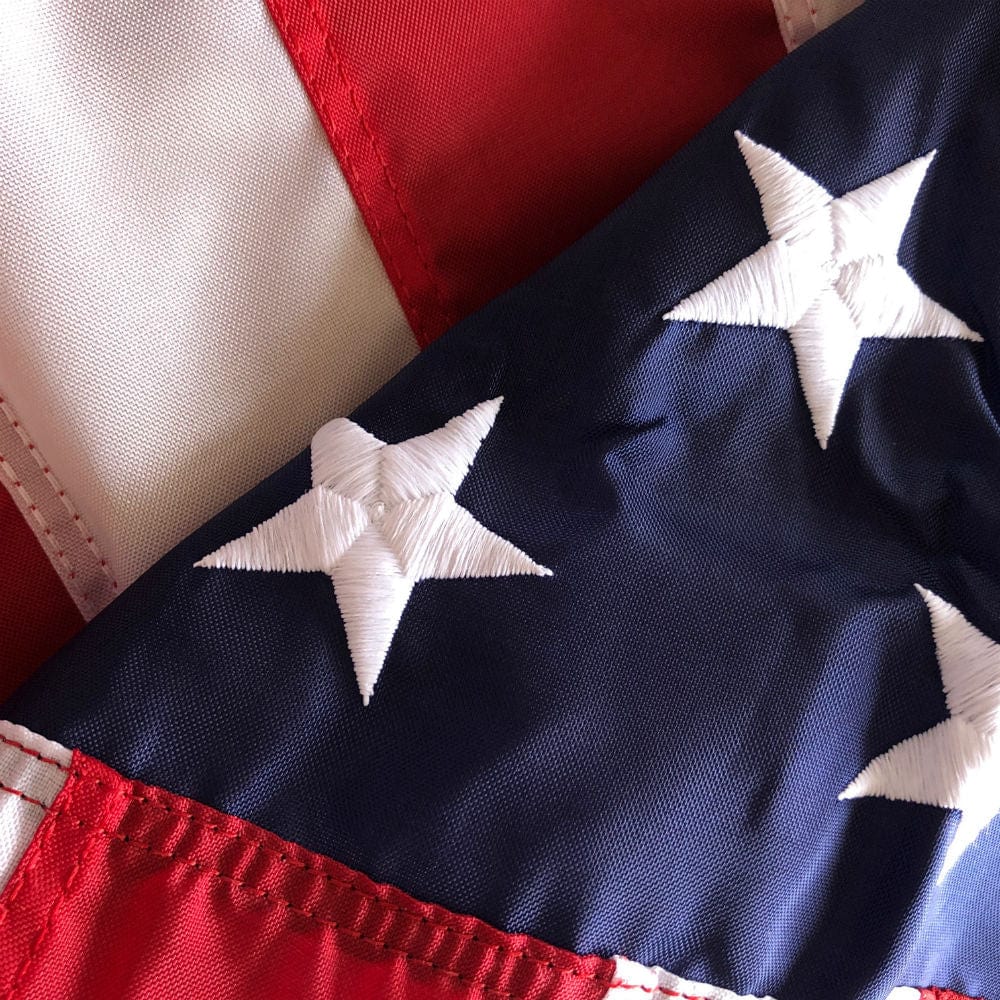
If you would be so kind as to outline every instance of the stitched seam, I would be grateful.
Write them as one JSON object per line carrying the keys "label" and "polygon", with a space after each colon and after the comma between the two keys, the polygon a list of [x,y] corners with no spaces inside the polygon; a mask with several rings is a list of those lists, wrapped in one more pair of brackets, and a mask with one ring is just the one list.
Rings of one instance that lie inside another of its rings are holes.
{"label": "stitched seam", "polygon": [[[69,773],[71,769],[52,758],[46,757],[39,752],[27,747],[27,746],[0,733],[0,743],[10,746],[35,759],[43,763],[51,765],[64,772]],[[80,772],[75,772],[78,777]]]}
{"label": "stitched seam", "polygon": [[[148,797],[122,791],[120,797],[156,807],[165,814],[174,814],[210,832],[219,834],[227,839],[246,843],[274,857],[281,863],[297,869],[323,874],[327,882],[338,885],[378,904],[384,914],[409,916],[425,925],[469,939],[491,954],[507,953],[556,975],[592,981],[609,989],[638,989],[648,994],[657,994],[677,1000],[708,1000],[704,996],[685,994],[662,987],[652,987],[604,979],[594,974],[582,974],[575,968],[558,965],[550,960],[540,958],[526,949],[518,949],[495,942],[483,942],[479,935],[390,903],[383,897],[365,891],[354,884],[267,846],[261,840],[227,833],[216,824],[209,824],[189,812],[182,812]],[[319,924],[327,926],[356,940],[380,945],[386,951],[400,955],[409,963],[421,965],[508,1000],[518,1000],[518,995],[488,987],[485,982],[468,977],[345,926],[334,920],[319,916],[315,910],[307,910],[235,876],[172,852],[162,852],[146,841],[77,819],[78,827],[86,827],[106,837],[137,848],[156,857],[186,866],[200,873],[222,880]],[[25,962],[30,964],[44,940],[42,934],[50,927],[57,909],[71,888],[85,859],[82,854],[67,882],[63,892]],[[16,790],[0,784],[0,789],[13,793],[52,814],[54,820],[73,818],[68,808],[57,810]],[[106,787],[106,783],[74,770],[72,777],[99,787]],[[7,905],[13,902],[24,882],[23,876]],[[15,987],[27,970],[23,964],[15,982]],[[62,766],[49,759],[37,757],[45,762],[64,770]],[[54,823],[46,835],[50,839]]]}
{"label": "stitched seam", "polygon": [[117,583],[107,561],[103,556],[86,524],[37,448],[28,436],[19,420],[13,412],[4,398],[0,396],[0,408],[34,459],[77,526],[81,536],[97,560],[103,572],[111,582],[113,587],[117,588]]}
{"label": "stitched seam", "polygon": [[[518,949],[495,942],[483,942],[478,934],[430,918],[411,909],[393,904],[378,894],[367,892],[352,882],[327,872],[323,867],[299,861],[286,853],[269,846],[262,839],[227,833],[217,824],[210,823],[190,811],[182,811],[148,796],[122,790],[119,794],[123,799],[154,807],[166,815],[175,815],[200,828],[229,840],[244,843],[272,856],[281,863],[295,869],[323,875],[327,883],[337,885],[378,904],[384,913],[408,916],[424,924],[482,944],[483,948],[493,953],[512,953],[518,958],[560,975],[589,979],[609,989],[637,989],[648,994],[657,994],[677,1000],[709,1000],[701,995],[684,994],[661,986],[653,987],[616,980],[605,980],[595,975],[583,976],[574,968],[562,966],[533,954],[526,949]],[[306,911],[270,893],[224,872],[207,868],[202,863],[157,850],[150,843],[77,820],[79,826],[86,826],[103,835],[140,848],[155,856],[183,864],[198,871],[230,882],[242,890],[250,889],[259,898],[265,898],[318,923],[327,925],[359,940],[383,945],[384,950],[400,953],[408,961],[421,964],[509,1000],[518,1000],[515,994],[498,991],[406,952],[316,915],[316,911]],[[0,742],[14,748],[40,762],[70,774],[77,782],[86,782],[99,788],[106,787],[108,783],[66,766],[0,733]],[[71,818],[68,809],[53,811],[51,806],[1,782],[0,789],[52,813],[54,819]],[[23,886],[25,871],[0,914],[0,923]],[[53,824],[46,833],[46,844],[52,834]],[[74,871],[82,865],[82,856]],[[66,888],[74,877],[72,872]]]}
{"label": "stitched seam", "polygon": [[[0,396],[0,410],[44,475],[55,495],[59,498],[95,559],[114,590],[118,590],[118,584],[106,559],[102,554],[86,524],[37,447],[27,434],[22,424],[4,397]],[[44,535],[67,572],[69,579],[76,579],[77,574],[66,557],[64,550],[59,549],[54,533],[38,505],[28,493],[13,467],[4,457],[0,455],[0,465],[40,526]],[[81,598],[89,606],[93,606],[90,595],[84,593]]]}
{"label": "stitched seam", "polygon": [[[355,883],[326,871],[323,867],[300,861],[266,844],[262,839],[229,833],[216,824],[210,823],[190,811],[182,811],[148,796],[122,790],[119,794],[123,799],[154,807],[166,815],[175,815],[204,830],[231,841],[244,843],[274,858],[280,863],[294,869],[322,875],[327,883],[336,885],[380,905],[384,913],[408,916],[420,922],[470,940],[493,952],[511,954],[556,973],[578,977],[579,973],[571,967],[561,966],[533,954],[528,949],[519,949],[498,943],[483,942],[478,934],[440,921],[435,921],[409,908],[390,903],[385,897],[364,890]],[[125,835],[99,829],[103,834],[141,847],[154,855],[181,863],[232,882],[241,888],[257,888],[230,875],[206,868],[201,863],[158,851],[150,844]],[[704,996],[685,994],[662,987],[652,987],[615,980],[607,982],[591,976],[609,988],[633,989],[683,1000],[706,1000]],[[30,756],[63,771],[72,770],[49,758],[45,757],[0,734],[0,742],[13,746]],[[0,789],[16,795],[50,812],[52,807],[0,783]],[[314,916],[314,911],[301,910],[263,890],[259,895],[286,904],[286,908],[306,916]],[[72,769],[74,779],[105,788],[107,783]],[[327,923],[346,933],[357,934],[332,922],[315,916],[316,921]],[[376,939],[357,935],[359,939],[378,943]],[[54,813],[57,818],[66,811]],[[513,998],[512,993],[500,995]]]}
{"label": "stitched seam", "polygon": [[[483,942],[478,934],[439,920],[433,920],[410,908],[393,903],[376,892],[370,892],[350,880],[328,871],[321,865],[313,865],[299,860],[282,851],[270,846],[262,839],[225,831],[218,824],[209,822],[190,811],[182,811],[148,796],[122,790],[118,793],[125,801],[133,801],[156,809],[165,815],[175,816],[198,828],[232,842],[242,843],[254,848],[290,868],[324,877],[325,882],[347,890],[379,906],[387,914],[408,916],[420,922],[470,940],[498,953],[509,953],[552,971],[575,976],[580,975],[571,967],[558,965],[525,949],[494,942]],[[98,788],[106,788],[108,783],[75,770],[70,770],[77,782],[90,784]],[[138,842],[127,835],[108,834],[125,838],[125,842]],[[36,802],[41,808],[51,811],[51,806]],[[63,768],[54,761],[44,761],[58,767]]]}
{"label": "stitched seam", "polygon": [[38,806],[47,811],[50,806],[40,800],[29,795],[21,790],[0,782],[0,791],[10,794],[19,798],[28,803]]}
{"label": "stitched seam", "polygon": [[357,118],[381,166],[385,181],[394,198],[420,262],[432,286],[438,303],[446,320],[451,318],[441,293],[436,277],[430,267],[422,246],[413,227],[411,218],[403,204],[399,190],[392,178],[388,162],[364,114],[353,82],[349,79],[344,64],[334,49],[331,25],[322,23],[317,0],[307,0],[319,29],[324,36],[326,48],[348,93]]}
{"label": "stitched seam", "polygon": [[280,29],[295,57],[296,64],[304,75],[306,87],[322,120],[329,130],[332,142],[340,146],[339,157],[344,170],[352,182],[352,191],[360,200],[366,210],[365,218],[370,224],[377,243],[381,248],[383,260],[394,275],[394,285],[404,300],[420,338],[426,340],[423,317],[412,292],[403,275],[390,249],[389,244],[383,232],[376,212],[361,182],[352,157],[340,135],[327,101],[320,88],[317,73],[307,71],[305,57],[296,35],[292,32],[284,4],[279,0],[271,0],[272,9],[279,24]]}
{"label": "stitched seam", "polygon": [[[57,916],[74,888],[82,870],[95,852],[99,842],[94,836],[87,845],[83,847],[76,862],[62,886],[45,923],[31,944],[28,952],[20,966],[6,995],[6,1000],[10,1000],[14,997],[19,986],[28,974],[43,950],[46,942],[50,936]],[[86,825],[83,820],[77,820],[77,827],[82,828]],[[106,809],[102,807],[101,814],[103,819]],[[36,862],[41,854],[40,850],[36,855]]]}
{"label": "stitched seam", "polygon": [[[525,949],[521,949],[498,943],[483,942],[478,934],[439,920],[433,920],[412,909],[392,903],[383,896],[360,887],[356,883],[328,871],[324,867],[297,860],[285,852],[269,846],[262,839],[245,836],[241,833],[228,833],[217,824],[208,822],[190,811],[182,811],[148,796],[122,790],[118,793],[122,799],[153,807],[167,815],[176,816],[201,829],[229,841],[243,843],[269,855],[283,865],[323,877],[325,882],[347,890],[371,902],[377,903],[385,913],[404,915],[460,937],[465,937],[494,951],[510,953],[551,970],[574,975],[578,975],[572,967],[560,966]],[[70,772],[78,782],[88,783],[100,788],[107,788],[106,782],[74,770]],[[52,808],[39,803],[45,809]]]}
{"label": "stitched seam", "polygon": [[[37,848],[28,866],[20,866],[16,879],[16,884],[8,884],[7,889],[2,896],[2,907],[0,907],[0,926],[5,920],[27,882],[29,876],[33,874],[54,834],[55,828],[55,823],[51,822],[43,835],[43,839],[37,844]],[[72,798],[75,788],[71,786],[65,789],[68,801]],[[50,811],[51,807],[40,804],[46,812]],[[53,817],[58,816],[58,812],[54,812]]]}
{"label": "stitched seam", "polygon": [[[383,229],[375,206],[370,198],[342,133],[338,128],[328,102],[319,83],[318,70],[310,70],[297,34],[292,30],[285,3],[281,0],[267,0],[311,98],[330,137],[342,166],[351,183],[353,193],[363,206],[365,219],[371,231],[387,269],[391,271],[393,284],[403,300],[419,344],[425,346],[432,341],[427,330],[427,319],[391,249],[391,243]],[[347,77],[342,63],[333,49],[331,30],[323,24],[315,5],[310,6],[316,27],[326,43],[325,48],[340,75],[360,124],[382,169],[384,179],[395,200],[412,241],[419,263],[427,275],[442,314],[445,325],[450,325],[455,318],[445,302],[438,281],[427,260],[389,170],[388,162],[381,152],[374,135],[362,113],[355,90]]]}
{"label": "stitched seam", "polygon": [[[466,976],[400,948],[395,947],[376,937],[366,935],[329,918],[320,917],[315,910],[306,910],[296,906],[291,902],[218,869],[209,868],[197,861],[160,851],[148,843],[98,827],[96,831],[107,837],[135,847],[154,856],[191,868],[200,874],[226,881],[242,891],[249,891],[257,898],[264,899],[321,926],[326,926],[355,940],[380,945],[384,951],[401,956],[406,962],[427,967],[436,972],[508,1000],[519,1000],[519,994],[500,990],[487,986],[485,981]],[[576,970],[557,968],[553,964],[526,957],[525,959],[559,975],[569,975],[575,978],[588,979],[603,983],[596,975],[583,975]],[[421,917],[421,922],[434,927],[452,928]],[[484,944],[484,949],[491,952],[497,950],[496,945]]]}
{"label": "stitched seam", "polygon": [[[377,944],[387,951],[399,954],[409,962],[422,965],[510,1000],[518,1000],[518,995],[489,988],[483,982],[461,975],[435,963],[390,945],[376,937],[366,935],[329,918],[322,917],[314,910],[306,910],[296,906],[292,902],[228,873],[207,866],[202,862],[181,856],[176,852],[165,852],[158,849],[151,843],[129,835],[109,830],[100,825],[76,817],[67,806],[58,809],[38,803],[55,820],[73,820],[78,828],[83,828],[137,848],[149,854],[190,868],[201,874],[227,881],[242,890],[248,890],[258,898],[262,898],[324,926],[328,926],[357,940]],[[628,988],[627,984],[619,984],[594,974],[585,974],[574,968],[561,966],[521,950],[493,942],[485,942],[478,936],[405,909],[388,905],[385,899],[356,890],[373,902],[379,903],[382,913],[401,913],[414,918],[424,925],[470,938],[481,945],[487,953],[510,952],[521,960],[558,975],[594,982],[606,987],[618,985]],[[76,779],[106,786],[104,782],[73,772]],[[47,834],[47,839],[51,837],[53,823]],[[37,854],[31,869],[38,863]],[[707,998],[691,998],[691,1000],[707,1000]]]}
{"label": "stitched seam", "polygon": [[681,993],[661,986],[648,986],[640,984],[628,983],[616,979],[608,984],[608,989],[617,989],[622,990],[637,989],[648,994],[657,994],[668,997],[677,998],[677,1000],[710,1000],[703,995],[694,995]]}
{"label": "stitched seam", "polygon": [[[323,876],[325,882],[347,890],[369,901],[377,903],[384,912],[394,915],[404,915],[478,943],[482,941],[477,933],[440,921],[432,921],[424,915],[409,908],[392,903],[383,896],[366,890],[350,880],[326,871],[324,867],[302,862],[281,851],[269,846],[260,838],[247,837],[239,833],[233,834],[224,831],[216,824],[209,823],[190,812],[181,812],[155,800],[123,791],[121,797],[154,806],[165,813],[179,816],[193,825],[230,841],[244,843],[273,858],[282,864],[294,869]],[[497,943],[484,943],[484,947],[488,947],[497,951],[511,953],[540,965],[563,972],[573,972],[571,967],[558,966],[528,951]]]}
{"label": "stitched seam", "polygon": [[[38,524],[45,540],[61,566],[62,574],[69,580],[77,579],[77,573],[72,564],[66,556],[65,550],[59,548],[53,532],[46,519],[39,508],[18,477],[17,473],[4,456],[0,456],[0,467],[10,481],[12,488],[16,490],[21,500]],[[79,598],[88,608],[93,610],[94,606],[89,594],[83,593]]]}

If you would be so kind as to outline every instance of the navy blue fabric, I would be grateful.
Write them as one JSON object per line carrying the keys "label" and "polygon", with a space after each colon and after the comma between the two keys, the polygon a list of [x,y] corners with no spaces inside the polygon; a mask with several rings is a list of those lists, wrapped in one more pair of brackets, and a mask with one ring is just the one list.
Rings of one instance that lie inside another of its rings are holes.
{"label": "navy blue fabric", "polygon": [[[696,978],[784,999],[882,1000],[893,985],[935,983],[974,994],[1000,995],[1000,819],[983,832],[939,889],[934,879],[960,816],[935,807],[871,798],[839,803],[837,795],[876,754],[948,717],[926,609],[913,583],[935,590],[987,634],[1000,640],[1000,441],[997,424],[1000,280],[1000,9],[993,3],[869,1],[859,12],[782,62],[600,227],[540,273],[450,332],[356,413],[358,423],[389,442],[432,430],[472,405],[502,393],[506,401],[457,499],[485,524],[555,571],[555,576],[421,582],[414,590],[370,706],[362,707],[328,577],[193,569],[193,562],[288,505],[311,485],[304,454],[196,533],[135,584],[6,706],[10,718],[136,776],[242,816],[419,896],[578,951],[616,952]],[[787,335],[779,330],[662,322],[662,313],[767,241],[758,198],[732,134],[736,129],[777,150],[838,195],[937,148],[899,255],[922,288],[986,337],[984,345],[946,339],[864,341],[827,451],[816,444]]]}

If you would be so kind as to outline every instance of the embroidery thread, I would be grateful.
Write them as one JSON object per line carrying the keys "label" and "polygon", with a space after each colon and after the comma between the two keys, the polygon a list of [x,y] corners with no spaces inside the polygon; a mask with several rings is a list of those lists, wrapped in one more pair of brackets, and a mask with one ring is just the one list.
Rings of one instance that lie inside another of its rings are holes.
{"label": "embroidery thread", "polygon": [[974,840],[1000,810],[1000,646],[973,626],[956,608],[922,586],[915,585],[930,613],[934,641],[950,718],[901,742],[870,762],[839,796],[841,800],[872,796],[920,803],[961,811],[963,815],[947,851],[938,880],[939,884]]}
{"label": "embroidery thread", "polygon": [[285,572],[320,571],[331,576],[364,705],[368,704],[404,610],[416,583],[425,579],[481,578],[523,574],[547,576],[552,574],[508,541],[485,527],[454,499],[499,411],[502,397],[478,404],[433,432],[390,446],[345,417],[322,426],[312,440],[312,489],[268,520],[195,563],[200,567]]}
{"label": "embroidery thread", "polygon": [[983,338],[948,310],[924,294],[897,261],[897,251],[934,151],[909,162],[893,171],[837,198],[775,151],[736,132],[736,138],[759,196],[770,242],[664,314],[664,319],[780,328],[788,332],[796,358],[801,385],[820,447],[826,448],[853,363],[863,339],[946,337],[981,342]]}

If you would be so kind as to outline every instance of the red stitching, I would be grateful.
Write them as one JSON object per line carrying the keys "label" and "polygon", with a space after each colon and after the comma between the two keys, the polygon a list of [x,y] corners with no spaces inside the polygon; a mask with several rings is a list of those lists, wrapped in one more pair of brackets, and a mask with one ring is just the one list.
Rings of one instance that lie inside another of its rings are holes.
{"label": "red stitching", "polygon": [[[176,815],[206,831],[231,841],[245,843],[274,858],[280,863],[299,870],[323,876],[327,883],[335,884],[370,901],[379,903],[387,913],[405,915],[479,943],[479,935],[452,924],[431,921],[423,914],[412,909],[392,903],[384,896],[367,891],[352,881],[329,871],[322,865],[313,865],[290,856],[287,852],[271,847],[261,838],[248,837],[241,833],[229,833],[217,824],[209,822],[191,811],[182,811],[147,795],[141,795],[123,790],[119,793],[122,798],[155,807],[166,814]],[[525,948],[520,949],[497,943],[488,946],[499,952],[512,953],[547,967],[570,973],[576,971],[571,967],[556,966],[549,960],[535,955]],[[77,774],[84,780],[95,781],[87,776]]]}
{"label": "red stitching", "polygon": [[[62,908],[73,889],[81,871],[96,849],[98,842],[94,837],[89,844],[83,849],[65,882],[62,886],[45,923],[31,944],[27,954],[16,973],[6,996],[6,1000],[11,1000],[15,995],[18,988],[43,950],[44,945],[52,930],[57,914]],[[106,809],[102,808],[102,819]],[[40,850],[36,855],[36,862],[40,854]]]}
{"label": "red stitching", "polygon": [[388,162],[376,139],[374,132],[370,127],[361,107],[356,88],[348,77],[343,62],[333,48],[332,30],[327,22],[326,27],[320,22],[319,10],[316,0],[307,0],[319,28],[324,36],[327,50],[346,88],[356,115],[382,168],[383,175],[401,214],[422,266],[431,282],[437,300],[447,320],[450,317],[435,276],[432,272],[409,216],[402,202],[400,193],[391,176]]}
{"label": "red stitching", "polygon": [[13,795],[29,803],[40,807],[44,810],[48,811],[50,807],[38,799],[30,796],[24,792],[0,782],[0,791]]}
{"label": "red stitching", "polygon": [[[280,863],[299,870],[323,876],[326,882],[346,889],[370,901],[379,903],[385,912],[393,914],[402,914],[476,942],[480,941],[479,934],[454,925],[438,921],[432,921],[423,914],[412,909],[392,903],[384,896],[365,890],[352,881],[329,871],[322,865],[313,865],[290,856],[287,852],[270,846],[261,838],[248,837],[241,833],[229,833],[216,823],[211,823],[190,811],[182,811],[147,795],[142,795],[122,790],[119,794],[124,799],[154,807],[165,814],[175,815],[206,831],[231,841],[244,843],[274,858]],[[557,966],[549,960],[535,955],[525,948],[519,949],[497,943],[487,945],[499,952],[507,952],[559,971],[576,974],[572,967]],[[94,779],[79,772],[73,772],[78,779],[101,785],[100,779]]]}
{"label": "red stitching", "polygon": [[614,980],[607,984],[609,989],[618,989],[622,990],[637,989],[648,994],[660,994],[667,997],[676,998],[680,1000],[709,1000],[711,999],[703,995],[693,995],[681,993],[661,986],[648,986],[640,984],[629,983],[619,980]]}
{"label": "red stitching", "polygon": [[[75,819],[78,828],[84,828],[173,863],[184,865],[200,874],[226,881],[242,891],[251,891],[256,898],[263,899],[306,918],[319,925],[327,926],[356,940],[377,944],[386,951],[396,953],[412,964],[418,964],[507,1000],[522,1000],[518,994],[498,990],[490,987],[483,981],[471,978],[393,946],[378,938],[365,935],[328,918],[320,917],[315,910],[304,910],[285,899],[226,872],[206,867],[202,862],[159,850],[150,843],[127,834],[118,833],[73,815],[68,807],[48,810],[52,821]],[[515,953],[517,957],[561,976],[592,981],[607,988],[615,983],[596,974],[585,974],[572,967],[563,967],[522,950]],[[410,911],[389,906],[383,897],[367,895],[372,901],[380,903],[386,912],[401,912],[431,927],[470,937],[478,943],[482,940],[476,935]],[[71,888],[74,880],[93,848],[94,840],[74,867],[42,933],[51,925],[56,910]],[[482,942],[482,947],[489,953],[515,950],[497,943]],[[73,777],[99,785],[105,785],[101,780],[73,771]],[[7,901],[7,906],[14,901],[24,882],[26,871]],[[25,962],[30,964],[42,941],[41,932]],[[40,845],[29,869],[33,870],[42,854],[44,845]],[[47,831],[46,845],[55,826],[54,821]],[[15,981],[15,987],[24,973],[23,963]]]}
{"label": "red stitching", "polygon": [[70,768],[60,763],[52,758],[46,757],[39,752],[27,747],[27,746],[0,733],[0,742],[17,749],[29,756],[41,762],[54,766],[64,772],[69,772]]}
{"label": "red stitching", "polygon": [[[406,280],[383,230],[376,207],[372,202],[335,120],[319,82],[318,70],[309,70],[298,34],[293,32],[284,0],[267,0],[315,106],[329,134],[345,172],[352,183],[352,190],[365,209],[365,216],[386,265],[394,274],[393,282],[404,301],[420,346],[426,346],[431,340],[427,333],[427,317]],[[343,83],[358,121],[382,169],[383,177],[400,213],[421,266],[427,275],[445,325],[450,325],[454,317],[444,298],[437,276],[431,267],[391,174],[389,164],[362,110],[356,89],[347,75],[346,70],[333,45],[332,30],[323,20],[314,0],[309,0],[310,11],[316,26],[325,43],[324,47]]]}
{"label": "red stitching", "polygon": [[[241,833],[230,833],[190,811],[179,810],[148,795],[139,794],[122,789],[119,794],[123,799],[154,807],[166,815],[175,815],[200,828],[234,842],[242,842],[271,856],[280,863],[296,869],[324,876],[327,882],[337,885],[380,905],[384,912],[408,916],[421,922],[479,943],[479,934],[445,922],[433,920],[410,908],[393,904],[383,896],[363,890],[356,883],[328,871],[324,867],[301,861],[269,845],[261,838],[248,837]],[[364,936],[340,926],[336,922],[317,917],[314,911],[304,911],[281,899],[221,871],[206,869],[201,863],[156,850],[150,843],[97,827],[98,832],[127,844],[133,844],[156,856],[183,864],[231,882],[241,889],[251,889],[261,898],[269,898],[295,912],[365,941],[380,943],[377,939]],[[533,954],[526,948],[517,949],[503,944],[483,942],[483,947],[494,953],[513,953],[519,958],[562,975],[580,976],[574,967],[564,967]],[[681,993],[661,986],[653,987],[616,980],[606,982],[595,976],[588,976],[608,988],[637,989],[648,994],[657,994],[677,1000],[708,1000],[705,996]],[[77,779],[103,788],[106,782],[69,768],[0,734],[0,741],[36,759],[70,773]],[[404,954],[407,959],[436,969],[511,1000],[517,1000],[513,994],[490,990],[477,981],[469,980],[396,949],[386,948]],[[0,789],[51,812],[50,806],[0,782]],[[69,815],[64,808],[51,814],[56,818]]]}
{"label": "red stitching", "polygon": [[[339,142],[342,167],[353,183],[352,188],[368,211],[376,240],[383,247],[385,264],[395,275],[395,284],[408,306],[419,334],[423,329],[424,321],[413,294],[408,286],[384,236],[376,213],[361,182],[352,158],[344,143]],[[282,34],[293,51],[297,65],[305,76],[305,83],[323,122],[327,125],[331,134],[331,141],[336,142],[339,133],[325,97],[320,88],[317,72],[307,72],[305,57],[297,37],[293,34],[285,7],[281,0],[269,0]]]}
{"label": "red stitching", "polygon": [[[59,817],[60,812],[55,810],[49,810],[48,814],[49,818],[47,827],[41,839],[28,847],[29,852],[34,846],[34,853],[28,864],[19,867],[14,881],[8,885],[7,891],[0,895],[0,926],[3,923],[24,887],[29,876],[33,874],[52,838],[55,830],[55,819]],[[66,791],[67,803],[73,795],[73,787],[69,784]]]}
{"label": "red stitching", "polygon": [[[73,517],[92,554],[98,561],[113,590],[118,590],[118,584],[110,568],[92,538],[86,538],[87,532],[79,514],[67,497],[63,488],[17,418],[4,396],[0,394],[0,410],[42,472],[49,487],[58,497],[66,509]],[[4,458],[0,456],[0,468],[9,477],[54,550],[56,546],[51,529],[43,513],[27,491],[12,465]],[[69,579],[75,579],[76,573],[62,550],[56,556]],[[93,612],[100,610],[94,606],[86,594],[78,599]]]}
{"label": "red stitching", "polygon": [[[194,825],[232,841],[241,841],[274,857],[283,865],[323,875],[327,880],[376,903],[387,914],[402,914],[429,926],[482,944],[485,951],[492,954],[511,953],[520,959],[561,977],[584,978],[610,989],[634,989],[679,1000],[708,1000],[705,996],[685,994],[659,986],[651,987],[584,973],[573,967],[562,966],[533,954],[526,948],[517,949],[497,942],[483,942],[478,934],[389,902],[385,897],[365,891],[353,883],[324,869],[298,860],[268,845],[260,838],[247,837],[241,833],[232,834],[188,811],[179,810],[154,798],[121,789],[121,797],[181,818]],[[181,864],[199,873],[228,882],[240,890],[251,892],[256,898],[265,899],[322,926],[327,926],[356,940],[379,945],[385,950],[399,955],[408,963],[417,964],[506,1000],[519,1000],[518,995],[489,987],[484,981],[468,977],[360,932],[318,915],[315,910],[305,910],[269,891],[221,870],[206,867],[202,862],[159,850],[152,843],[78,819],[76,824],[175,864]],[[74,866],[44,926],[33,943],[7,995],[9,1000],[41,951],[59,910],[72,889],[96,842],[92,841]],[[47,758],[0,734],[0,740],[35,758],[69,772],[77,782],[83,781],[98,787],[107,787],[105,782]],[[8,896],[0,916],[1,924],[25,883],[28,874],[34,870],[56,827],[52,822],[32,861]],[[0,784],[0,788],[43,808],[53,821],[72,818],[68,806],[57,810],[16,790]]]}
{"label": "red stitching", "polygon": [[[226,881],[242,891],[251,891],[256,898],[263,899],[286,910],[297,914],[318,925],[327,926],[340,933],[359,941],[380,945],[383,950],[401,956],[406,962],[423,966],[506,1000],[519,1000],[519,994],[502,991],[488,986],[485,981],[469,977],[390,945],[384,941],[354,930],[328,918],[321,917],[313,910],[306,910],[296,906],[291,902],[218,869],[209,869],[199,862],[158,850],[148,843],[98,827],[96,831],[107,837],[140,849],[149,854],[190,868],[200,874]],[[550,963],[538,963],[559,974],[565,974],[566,970],[556,968]],[[603,983],[595,974],[586,978]],[[426,920],[431,926],[446,926]],[[572,975],[581,976],[574,970],[569,970]],[[494,946],[484,945],[487,950],[492,950]]]}

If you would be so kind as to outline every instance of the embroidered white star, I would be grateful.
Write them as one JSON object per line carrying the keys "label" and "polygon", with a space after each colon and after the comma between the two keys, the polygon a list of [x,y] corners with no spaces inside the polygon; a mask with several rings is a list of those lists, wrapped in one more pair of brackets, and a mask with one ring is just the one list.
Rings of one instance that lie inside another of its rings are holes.
{"label": "embroidered white star", "polygon": [[950,717],[926,731],[902,741],[872,761],[839,796],[841,800],[870,796],[928,804],[962,811],[962,818],[945,856],[939,883],[1000,809],[1000,646],[971,625],[958,610],[925,588],[916,585],[930,612],[935,645]]}
{"label": "embroidered white star", "polygon": [[738,143],[759,194],[770,242],[673,308],[663,319],[776,327],[787,331],[794,349],[801,384],[820,446],[826,448],[854,359],[864,338],[948,337],[976,341],[983,339],[956,316],[922,293],[897,260],[897,252],[917,194],[934,154],[930,153],[838,198],[777,153],[737,132]]}
{"label": "embroidered white star", "polygon": [[312,440],[312,489],[267,521],[197,562],[197,566],[272,571],[321,571],[331,576],[364,704],[368,704],[392,640],[416,582],[428,578],[491,577],[520,574],[552,575],[515,546],[487,529],[453,499],[500,411],[501,397],[477,405],[433,432],[391,446],[347,419],[338,418],[321,427]]}

